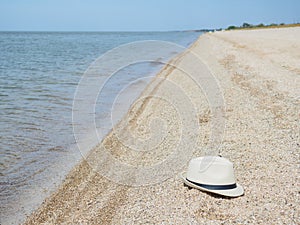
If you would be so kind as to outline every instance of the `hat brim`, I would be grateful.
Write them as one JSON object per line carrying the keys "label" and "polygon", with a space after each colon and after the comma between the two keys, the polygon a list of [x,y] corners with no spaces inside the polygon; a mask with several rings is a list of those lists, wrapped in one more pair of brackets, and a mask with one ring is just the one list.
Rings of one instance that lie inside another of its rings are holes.
{"label": "hat brim", "polygon": [[235,197],[242,196],[244,194],[244,190],[243,187],[238,184],[236,184],[236,188],[223,190],[213,190],[201,187],[187,180],[186,175],[186,173],[182,173],[181,176],[185,184],[189,186],[190,187],[194,188],[207,192],[218,194],[224,196],[231,197]]}

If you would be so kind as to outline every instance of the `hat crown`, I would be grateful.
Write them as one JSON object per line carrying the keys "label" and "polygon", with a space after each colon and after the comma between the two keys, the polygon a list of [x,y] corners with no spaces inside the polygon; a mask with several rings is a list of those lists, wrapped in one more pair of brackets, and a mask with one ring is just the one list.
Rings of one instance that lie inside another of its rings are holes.
{"label": "hat crown", "polygon": [[187,179],[193,182],[210,185],[224,185],[235,184],[235,179],[234,175],[233,164],[228,160],[224,158],[216,156],[207,156],[203,157],[195,158],[190,161],[187,173]]}

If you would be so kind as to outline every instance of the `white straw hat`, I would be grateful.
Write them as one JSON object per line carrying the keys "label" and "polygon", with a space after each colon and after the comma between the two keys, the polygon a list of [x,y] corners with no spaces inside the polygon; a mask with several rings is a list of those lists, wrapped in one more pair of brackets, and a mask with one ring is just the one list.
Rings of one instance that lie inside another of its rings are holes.
{"label": "white straw hat", "polygon": [[199,189],[204,191],[213,193],[225,196],[233,197],[237,197],[243,195],[244,193],[243,187],[236,183],[234,174],[233,165],[230,161],[224,158],[217,156],[206,156],[192,159],[189,164],[187,173],[183,173],[182,176],[185,184],[191,187]]}

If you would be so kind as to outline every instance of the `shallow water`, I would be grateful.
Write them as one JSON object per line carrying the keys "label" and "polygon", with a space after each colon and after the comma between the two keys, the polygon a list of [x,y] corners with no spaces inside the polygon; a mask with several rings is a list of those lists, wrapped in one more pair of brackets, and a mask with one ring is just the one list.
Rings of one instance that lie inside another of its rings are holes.
{"label": "shallow water", "polygon": [[[0,32],[0,156],[0,200],[1,224],[15,224],[20,222],[56,187],[66,174],[81,158],[81,154],[76,147],[72,126],[72,103],[77,84],[84,72],[93,61],[107,51],[122,44],[142,40],[161,40],[173,42],[188,47],[200,34],[193,32],[143,32],[139,33],[133,32],[73,32]],[[113,79],[103,93],[105,101],[96,105],[96,117],[103,121],[110,116],[109,112],[111,104],[123,83],[147,75],[152,76],[163,66],[158,63],[142,63],[132,65],[120,71],[122,79]],[[135,98],[148,82],[141,82],[132,88],[131,98]],[[111,128],[107,124],[106,131]]]}

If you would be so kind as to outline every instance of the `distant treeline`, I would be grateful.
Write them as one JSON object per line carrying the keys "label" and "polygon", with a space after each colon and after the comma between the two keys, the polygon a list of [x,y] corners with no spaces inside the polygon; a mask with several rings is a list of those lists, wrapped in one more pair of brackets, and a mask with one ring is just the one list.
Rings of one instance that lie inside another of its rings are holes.
{"label": "distant treeline", "polygon": [[290,24],[281,23],[279,24],[273,23],[266,25],[262,23],[255,25],[251,24],[244,22],[246,23],[244,23],[240,26],[232,26],[234,25],[229,26],[226,30],[240,29],[255,28],[265,28],[282,27],[287,27],[300,26],[300,23]]}

